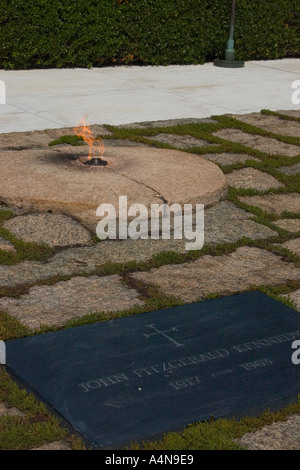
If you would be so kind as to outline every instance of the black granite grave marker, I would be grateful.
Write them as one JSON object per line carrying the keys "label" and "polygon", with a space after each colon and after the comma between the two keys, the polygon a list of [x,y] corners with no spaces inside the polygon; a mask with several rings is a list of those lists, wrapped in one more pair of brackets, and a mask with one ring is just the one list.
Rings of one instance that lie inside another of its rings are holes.
{"label": "black granite grave marker", "polygon": [[299,338],[299,313],[259,292],[250,292],[109,321],[14,340],[6,341],[7,369],[36,393],[97,448],[119,448],[133,440],[147,439],[161,433],[182,428],[187,424],[215,417],[239,417],[251,414],[258,414],[266,408],[276,409],[291,402],[295,402],[300,391],[299,377],[300,367],[292,362],[292,343]]}

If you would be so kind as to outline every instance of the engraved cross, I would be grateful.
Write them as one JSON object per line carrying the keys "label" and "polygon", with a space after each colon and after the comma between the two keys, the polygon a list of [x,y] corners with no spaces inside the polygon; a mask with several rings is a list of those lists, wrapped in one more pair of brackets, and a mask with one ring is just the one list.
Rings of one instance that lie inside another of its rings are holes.
{"label": "engraved cross", "polygon": [[146,338],[150,336],[160,334],[162,335],[172,342],[177,346],[184,346],[184,344],[179,343],[168,335],[166,334],[172,331],[178,331],[177,328],[173,327],[171,329],[167,330],[160,330],[153,324],[149,325],[145,325],[150,328],[151,328],[155,331],[154,333],[144,334],[144,335]]}

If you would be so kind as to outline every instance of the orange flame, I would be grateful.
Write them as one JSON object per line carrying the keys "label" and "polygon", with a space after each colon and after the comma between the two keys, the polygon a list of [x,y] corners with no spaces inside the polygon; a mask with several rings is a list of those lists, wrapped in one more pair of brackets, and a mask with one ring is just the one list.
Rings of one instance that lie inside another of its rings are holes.
{"label": "orange flame", "polygon": [[104,152],[104,144],[101,138],[96,139],[88,124],[83,117],[77,126],[73,128],[73,131],[77,136],[82,138],[86,142],[89,147],[89,152],[88,159],[97,156],[101,157]]}

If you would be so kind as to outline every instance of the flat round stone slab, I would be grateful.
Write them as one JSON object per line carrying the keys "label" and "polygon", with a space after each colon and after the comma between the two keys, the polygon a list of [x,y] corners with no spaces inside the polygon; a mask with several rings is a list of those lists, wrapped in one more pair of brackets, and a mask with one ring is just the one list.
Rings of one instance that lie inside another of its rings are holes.
{"label": "flat round stone slab", "polygon": [[149,209],[152,204],[161,204],[164,200],[169,203],[213,205],[225,197],[227,192],[227,183],[224,175],[217,165],[198,156],[173,150],[146,148],[106,147],[103,158],[109,163],[103,167],[92,167],[83,164],[88,153],[87,146],[65,147],[43,150],[5,151],[1,153],[0,160],[1,185],[0,198],[8,205],[33,210],[50,211],[70,215],[85,223],[97,224],[96,209],[101,203],[112,204],[117,210],[120,196],[127,196],[129,205],[136,203],[145,204]]}

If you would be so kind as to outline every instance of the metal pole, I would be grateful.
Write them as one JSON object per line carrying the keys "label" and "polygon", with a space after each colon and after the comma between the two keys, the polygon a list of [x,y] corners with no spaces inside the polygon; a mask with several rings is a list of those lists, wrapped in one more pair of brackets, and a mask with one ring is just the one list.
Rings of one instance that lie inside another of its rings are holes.
{"label": "metal pole", "polygon": [[230,28],[229,39],[233,39],[234,26],[235,16],[236,4],[236,0],[233,0],[232,4],[231,17]]}
{"label": "metal pole", "polygon": [[225,60],[220,60],[218,59],[214,61],[214,65],[222,67],[229,67],[236,68],[243,67],[245,63],[241,61],[237,61],[233,58],[235,57],[234,42],[234,28],[235,18],[236,4],[236,0],[232,0],[231,17],[230,21],[230,25],[229,38],[227,42],[227,47],[225,51]]}
{"label": "metal pole", "polygon": [[236,0],[233,0],[232,3],[230,26],[229,38],[227,42],[227,48],[225,51],[225,60],[233,61],[235,53],[234,48],[234,26],[235,18]]}

